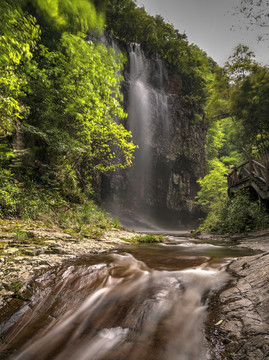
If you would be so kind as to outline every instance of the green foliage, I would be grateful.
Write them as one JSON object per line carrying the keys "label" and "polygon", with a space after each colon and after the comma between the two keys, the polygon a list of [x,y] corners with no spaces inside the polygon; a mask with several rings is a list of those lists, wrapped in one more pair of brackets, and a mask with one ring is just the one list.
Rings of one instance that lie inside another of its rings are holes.
{"label": "green foliage", "polygon": [[233,113],[237,120],[241,125],[241,142],[244,142],[244,146],[247,147],[250,154],[254,152],[256,148],[260,154],[265,154],[269,152],[269,123],[268,119],[269,109],[269,72],[268,68],[254,64],[249,71],[249,75],[239,82],[237,82],[233,90],[233,96],[231,100],[231,108]]}
{"label": "green foliage", "polygon": [[234,122],[233,118],[228,117],[220,121],[221,130],[223,134],[223,140],[222,145],[219,150],[218,156],[223,163],[228,166],[235,165],[239,164],[245,160],[245,156],[240,149],[238,145],[238,134],[240,131],[240,124]]}
{"label": "green foliage", "polygon": [[21,241],[23,241],[27,239],[28,237],[28,235],[26,231],[23,231],[19,229],[18,230],[17,229],[15,233],[16,235],[16,240]]}
{"label": "green foliage", "polygon": [[19,204],[20,200],[20,190],[18,185],[10,170],[4,169],[2,169],[0,173],[0,217],[3,216],[9,217],[17,214],[17,208]]}
{"label": "green foliage", "polygon": [[206,146],[207,152],[207,156],[208,160],[211,160],[215,158],[218,158],[219,152],[222,146],[223,146],[224,138],[224,134],[222,130],[221,121],[214,121],[216,122],[212,122],[212,123],[208,130],[207,135],[207,148]]}
{"label": "green foliage", "polygon": [[14,292],[13,297],[18,298],[20,298],[19,292],[23,287],[24,286],[22,282],[20,281],[13,281],[15,282],[11,282],[8,286],[8,290]]}
{"label": "green foliage", "polygon": [[259,204],[252,202],[247,198],[239,196],[231,200],[227,198],[227,184],[223,173],[228,173],[228,165],[237,165],[249,157],[261,157],[269,152],[269,124],[268,120],[269,106],[268,100],[269,96],[268,90],[269,78],[268,68],[257,64],[253,59],[253,54],[246,46],[238,45],[235,50],[233,55],[226,64],[224,69],[217,69],[215,76],[208,86],[208,99],[205,110],[209,126],[207,140],[208,174],[197,182],[202,186],[197,197],[197,202],[207,212],[207,216],[200,229],[212,231],[227,232],[238,232],[250,229],[262,228],[268,223],[266,214]]}
{"label": "green foliage", "polygon": [[[5,2],[1,2],[0,45],[0,109],[1,115],[0,134],[1,138],[0,155],[0,216],[29,218],[35,220],[41,219],[62,224],[70,222],[70,227],[78,229],[86,224],[102,228],[111,226],[112,222],[92,204],[83,204],[86,200],[78,181],[85,175],[79,172],[81,166],[88,167],[83,171],[92,172],[99,166],[102,170],[113,167],[130,165],[132,155],[127,151],[135,147],[129,142],[130,134],[114,122],[114,117],[125,118],[120,103],[119,86],[121,79],[118,73],[122,67],[121,59],[115,59],[113,52],[105,47],[86,42],[77,36],[65,33],[57,50],[50,51],[40,43],[40,29],[34,17],[25,13],[20,9]],[[13,149],[18,131],[21,136],[21,146],[26,142],[29,150],[21,151],[24,160],[14,167],[17,157]],[[125,163],[113,163],[113,152],[126,151]],[[91,121],[99,124],[99,128],[95,130],[93,124],[89,125],[92,133],[98,132],[99,136],[92,137],[89,129],[84,131],[83,124]],[[88,158],[83,159],[84,163],[80,159],[86,152],[95,161],[85,163]],[[102,150],[103,144],[100,140],[104,132],[108,139],[104,138],[107,157]],[[69,204],[68,197],[81,203],[76,205]],[[78,100],[87,104],[83,107]],[[72,92],[77,90],[76,97]],[[66,73],[68,81],[63,77]],[[128,145],[124,142],[128,137]],[[99,163],[98,156],[103,161]]]}
{"label": "green foliage", "polygon": [[109,218],[107,214],[102,211],[98,210],[97,206],[91,201],[88,201],[81,205],[74,205],[67,210],[59,213],[59,218],[58,222],[60,226],[65,229],[69,229],[84,236],[90,236],[92,237],[96,235],[95,233],[97,230],[99,235],[100,231],[110,228],[114,226],[113,220]]}
{"label": "green foliage", "polygon": [[[122,122],[126,116],[121,105],[122,97],[120,90],[124,57],[103,45],[85,40],[86,31],[90,30],[98,34],[103,26],[103,13],[96,11],[93,2],[84,0],[74,2],[67,0],[54,0],[47,2],[36,0],[15,2],[7,0],[0,3],[1,16],[0,29],[0,105],[1,120],[0,129],[1,144],[0,148],[1,192],[0,210],[2,215],[8,216],[21,214],[18,204],[24,186],[33,186],[33,193],[38,188],[50,188],[55,191],[60,191],[63,198],[80,203],[83,198],[83,194],[92,195],[92,182],[101,172],[131,166],[135,147],[131,140],[131,133],[124,129]],[[34,217],[40,206],[32,203],[27,209],[27,216]],[[25,10],[32,11],[32,16]]]}
{"label": "green foliage", "polygon": [[[114,52],[100,44],[94,44],[90,41],[87,42],[78,36],[64,33],[62,37],[60,46],[58,51],[50,51],[43,46],[40,47],[39,60],[39,67],[34,67],[31,82],[31,89],[28,99],[28,105],[33,110],[29,116],[32,132],[38,127],[40,132],[38,136],[42,138],[53,162],[58,180],[70,179],[74,184],[77,174],[83,172],[83,176],[92,176],[94,171],[106,171],[131,165],[135,147],[131,141],[131,133],[125,130],[122,124],[117,124],[114,119],[124,119],[126,116],[120,104],[122,97],[120,90],[122,63],[122,55],[116,56]],[[34,108],[35,103],[39,103],[39,108]],[[36,78],[40,79],[41,83],[36,83]]]}
{"label": "green foliage", "polygon": [[207,134],[206,150],[207,158],[209,162],[214,159],[218,159],[227,166],[232,165],[236,165],[243,161],[244,157],[240,153],[238,149],[238,140],[239,124],[235,124],[231,117],[223,119],[214,121],[210,123]]}
{"label": "green foliage", "polygon": [[10,7],[5,1],[0,3],[0,112],[1,116],[0,131],[0,137],[9,135],[13,132],[16,121],[21,118],[27,113],[27,109],[19,99],[23,94],[23,89],[27,82],[24,73],[20,71],[20,67],[23,62],[29,62],[32,58],[32,52],[40,35],[40,30],[34,18],[30,15],[26,18],[19,9]]}
{"label": "green foliage", "polygon": [[221,202],[214,212],[210,212],[205,221],[198,229],[201,231],[206,230],[206,231],[222,233],[230,233],[230,234],[250,231],[253,230],[258,230],[268,228],[269,224],[269,215],[263,204],[258,201],[254,201],[250,199],[249,194],[237,194],[234,198],[228,198]]}
{"label": "green foliage", "polygon": [[250,49],[246,46],[241,44],[238,44],[234,49],[233,55],[229,57],[228,61],[226,63],[224,68],[231,84],[234,84],[239,83],[245,79],[249,74],[255,62],[254,59],[255,56],[253,52],[249,50]]}
{"label": "green foliage", "polygon": [[[58,191],[51,189],[41,188],[34,182],[28,180],[24,183],[16,184],[6,180],[6,184],[2,182],[0,188],[0,218],[20,217],[24,220],[28,220],[41,221],[46,224],[57,225],[63,228],[79,234],[83,236],[94,236],[98,235],[106,229],[117,226],[117,221],[109,218],[107,214],[99,209],[92,201],[88,200],[85,195],[81,194],[80,204],[76,204],[69,201]],[[20,241],[25,239],[25,233],[19,230],[16,230],[17,237]]]}
{"label": "green foliage", "polygon": [[138,243],[163,243],[164,241],[164,236],[159,234],[158,235],[152,234],[148,234],[146,235],[138,235],[131,238],[123,239],[126,240],[127,242]]}
{"label": "green foliage", "polygon": [[[85,33],[89,30],[93,31],[97,34],[100,34],[104,26],[104,13],[96,11],[93,1],[87,0],[78,0],[74,1],[70,0],[52,0],[48,1],[40,0],[31,0],[30,3],[35,8],[37,16],[45,22],[47,26],[51,27],[53,31],[58,31],[62,32],[67,31],[77,34],[79,32]],[[28,5],[27,1],[24,5]]]}
{"label": "green foliage", "polygon": [[255,62],[253,53],[246,46],[239,44],[234,50],[233,54],[229,59],[224,68],[225,78],[228,79],[229,87],[228,105],[229,113],[233,120],[237,135],[237,148],[244,153],[245,157],[257,156],[257,152],[261,156],[269,151],[269,135],[268,110],[269,112],[268,91],[269,75],[268,68],[260,65]]}
{"label": "green foliage", "polygon": [[227,181],[224,175],[229,169],[221,162],[216,158],[209,162],[210,169],[208,174],[203,178],[198,180],[199,185],[200,183],[201,188],[197,195],[197,204],[201,205],[207,209],[214,210],[218,205],[221,202],[227,197]]}
{"label": "green foliage", "polygon": [[211,122],[225,118],[229,115],[229,102],[230,90],[229,79],[222,68],[216,66],[216,70],[212,77],[208,82],[207,89],[207,100],[205,108],[205,113],[207,121]]}
{"label": "green foliage", "polygon": [[[120,102],[122,98],[120,91],[120,83],[122,78],[119,74],[122,69],[122,58],[118,56],[117,60],[113,51],[108,49],[102,45],[95,45],[90,42],[87,43],[82,39],[76,36],[64,34],[62,40],[62,45],[67,56],[63,74],[61,90],[64,103],[64,112],[66,117],[75,119],[77,130],[77,137],[84,147],[85,156],[89,156],[87,160],[92,163],[92,167],[104,171],[131,165],[132,153],[135,148],[133,144],[128,141],[131,137],[131,133],[125,130],[123,126],[116,123],[113,118],[124,119],[126,116],[122,109]],[[122,153],[125,162],[116,163],[116,153]]]}
{"label": "green foliage", "polygon": [[227,191],[227,177],[225,177],[229,172],[229,165],[236,165],[242,162],[242,156],[236,149],[235,142],[232,137],[236,136],[236,131],[231,118],[227,118],[221,120],[213,121],[209,128],[207,136],[207,142],[208,172],[204,177],[204,178],[197,180],[201,187],[200,191],[198,191],[196,199],[196,204],[201,206],[207,216],[203,224],[198,228],[201,229],[211,231],[213,228],[213,224],[218,223],[218,213],[228,198]]}
{"label": "green foliage", "polygon": [[136,237],[136,241],[139,243],[163,243],[164,241],[164,236],[162,235],[156,235],[149,234],[145,235]]}
{"label": "green foliage", "polygon": [[[257,151],[264,154],[268,152],[269,146],[268,136],[269,132],[268,121],[268,68],[257,64],[254,60],[254,55],[246,46],[239,44],[236,48],[223,69],[217,68],[214,78],[208,85],[208,98],[205,109],[206,113],[206,117],[209,124],[209,132],[214,133],[220,125],[223,129],[225,134],[225,146],[221,148],[220,153],[225,150],[226,154],[220,154],[220,156],[228,157],[228,153],[235,152],[242,154],[244,158],[253,156]],[[227,118],[231,119],[230,123],[227,128]],[[227,147],[228,141],[232,146]]]}

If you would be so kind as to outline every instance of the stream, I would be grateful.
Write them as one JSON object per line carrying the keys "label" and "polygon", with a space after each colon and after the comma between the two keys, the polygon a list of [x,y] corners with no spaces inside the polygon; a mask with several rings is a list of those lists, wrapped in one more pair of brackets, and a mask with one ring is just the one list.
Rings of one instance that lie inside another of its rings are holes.
{"label": "stream", "polygon": [[204,323],[207,316],[207,306],[209,294],[224,286],[230,280],[230,276],[225,270],[228,263],[236,257],[251,255],[249,250],[235,248],[230,244],[202,242],[188,236],[168,235],[164,244],[126,245],[111,253],[85,256],[67,263],[44,274],[36,277],[32,285],[32,294],[0,328],[1,336],[0,359],[29,360],[144,360],[198,360],[211,359],[208,345],[205,339]]}

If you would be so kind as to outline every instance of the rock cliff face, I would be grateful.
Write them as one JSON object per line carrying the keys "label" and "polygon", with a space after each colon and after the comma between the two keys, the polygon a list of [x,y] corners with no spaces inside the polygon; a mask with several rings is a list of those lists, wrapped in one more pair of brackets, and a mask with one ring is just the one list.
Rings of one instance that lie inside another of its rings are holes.
{"label": "rock cliff face", "polygon": [[125,75],[124,93],[128,118],[125,126],[132,131],[134,142],[140,147],[136,150],[134,165],[131,169],[114,174],[104,179],[103,190],[103,198],[107,201],[109,209],[121,218],[119,210],[130,211],[131,216],[136,212],[148,215],[151,219],[177,225],[184,225],[198,218],[201,214],[194,204],[194,200],[198,190],[197,179],[205,174],[205,159],[204,150],[206,130],[202,115],[195,114],[180,94],[181,82],[179,75],[169,75],[162,61],[157,58],[147,58],[138,46],[133,44],[129,50],[129,63],[128,70]]}
{"label": "rock cliff face", "polygon": [[195,216],[198,215],[197,210],[194,205],[194,199],[199,188],[197,184],[197,179],[205,174],[205,156],[204,151],[205,143],[206,129],[202,117],[195,118],[188,106],[179,95],[169,94],[170,122],[171,126],[169,138],[167,140],[167,146],[161,145],[166,162],[170,169],[169,179],[165,201],[167,207],[172,210],[177,211],[184,211]]}

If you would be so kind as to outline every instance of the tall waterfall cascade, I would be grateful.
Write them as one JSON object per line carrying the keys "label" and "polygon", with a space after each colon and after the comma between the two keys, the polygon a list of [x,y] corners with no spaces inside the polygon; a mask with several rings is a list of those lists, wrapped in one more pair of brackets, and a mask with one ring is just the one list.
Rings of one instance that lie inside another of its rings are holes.
{"label": "tall waterfall cascade", "polygon": [[[165,70],[164,65],[158,58],[153,62],[148,61],[137,44],[132,44],[129,51],[130,67],[129,79],[128,83],[129,87],[128,112],[128,128],[132,132],[134,141],[138,146],[135,158],[135,165],[129,172],[129,180],[130,186],[128,190],[128,198],[131,198],[133,194],[136,194],[135,199],[140,211],[145,211],[145,206],[154,203],[153,183],[155,175],[154,170],[156,158],[156,136],[157,138],[156,130],[160,131],[163,143],[168,136],[169,126],[169,118],[168,97],[164,91],[163,86],[165,79]],[[147,206],[147,211],[150,216],[150,211]],[[156,85],[151,84],[153,80]]]}
{"label": "tall waterfall cascade", "polygon": [[[194,162],[201,156],[201,152],[198,148],[203,142],[203,134],[195,134],[200,144],[194,141],[193,148],[190,152],[190,135],[192,137],[195,130],[191,129],[190,120],[191,116],[182,104],[182,99],[174,92],[175,84],[179,87],[180,83],[179,77],[171,76],[163,60],[157,56],[147,56],[138,44],[133,43],[128,45],[128,69],[126,70],[124,87],[125,105],[128,116],[126,126],[132,133],[134,142],[138,147],[135,153],[134,164],[132,168],[110,175],[108,196],[104,196],[110,212],[119,217],[120,222],[129,227],[139,228],[139,222],[142,227],[153,223],[168,222],[180,225],[180,219],[193,211],[193,200],[197,185],[196,180],[201,176],[195,167]],[[194,156],[193,165],[189,156],[192,151],[200,156]]]}

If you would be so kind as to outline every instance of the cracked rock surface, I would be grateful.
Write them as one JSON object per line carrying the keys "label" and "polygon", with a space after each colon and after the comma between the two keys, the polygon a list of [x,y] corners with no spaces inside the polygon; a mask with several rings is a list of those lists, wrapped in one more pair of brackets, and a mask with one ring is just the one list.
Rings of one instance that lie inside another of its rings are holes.
{"label": "cracked rock surface", "polygon": [[269,250],[269,231],[264,231],[253,233],[244,237],[240,236],[235,240],[240,240],[240,247],[246,247],[255,250],[260,250],[264,253],[248,257],[244,257],[236,260],[230,264],[229,270],[235,278],[230,287],[219,294],[219,299],[220,309],[219,318],[223,320],[219,326],[218,335],[225,348],[225,355],[219,359],[248,360],[262,360],[269,359]]}

